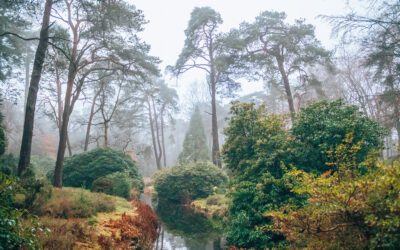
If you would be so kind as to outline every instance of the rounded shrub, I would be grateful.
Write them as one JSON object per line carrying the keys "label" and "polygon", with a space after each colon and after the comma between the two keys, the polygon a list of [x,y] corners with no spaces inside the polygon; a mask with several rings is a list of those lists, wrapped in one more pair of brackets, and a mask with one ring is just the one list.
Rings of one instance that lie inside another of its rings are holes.
{"label": "rounded shrub", "polygon": [[155,189],[159,197],[157,198],[185,203],[198,198],[204,198],[212,194],[214,190],[225,185],[227,182],[227,176],[217,167],[209,163],[202,163],[198,162],[163,170],[156,174],[155,179]]}
{"label": "rounded shrub", "polygon": [[97,179],[118,172],[123,172],[126,176],[135,180],[143,184],[142,178],[134,161],[132,160],[122,152],[106,148],[99,148],[94,150],[80,154],[78,154],[66,159],[64,166],[63,182],[65,186],[78,187],[83,187],[89,190],[92,186],[92,183]]}

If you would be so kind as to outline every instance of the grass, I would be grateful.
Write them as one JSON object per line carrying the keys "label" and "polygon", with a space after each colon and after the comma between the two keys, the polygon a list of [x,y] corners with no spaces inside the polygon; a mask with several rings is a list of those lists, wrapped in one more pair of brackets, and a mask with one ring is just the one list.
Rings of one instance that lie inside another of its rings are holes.
{"label": "grass", "polygon": [[219,217],[223,217],[227,215],[230,200],[224,195],[222,194],[215,194],[203,199],[198,199],[192,202],[191,201],[191,206],[197,211],[202,213],[208,216],[208,217],[212,217],[216,216]]}
{"label": "grass", "polygon": [[[50,230],[50,232],[43,231],[39,235],[39,239],[43,249],[108,249],[113,249],[117,246],[126,245],[134,239],[138,244],[149,246],[155,238],[155,233],[157,229],[157,220],[153,211],[147,206],[138,201],[130,202],[122,198],[108,195],[101,193],[95,193],[85,189],[68,187],[60,189],[56,188],[52,188],[50,198],[45,200],[39,210],[40,215],[39,220],[44,227]],[[130,233],[129,238],[117,236],[128,231],[117,227],[125,227]]]}
{"label": "grass", "polygon": [[[51,197],[40,207],[39,212],[40,215],[45,215],[50,217],[67,219],[72,218],[88,218],[94,216],[100,212],[112,212],[118,209],[126,208],[128,205],[124,204],[123,199],[100,193],[93,193],[87,190],[78,188],[71,188],[53,188]],[[126,203],[130,203],[125,200]]]}

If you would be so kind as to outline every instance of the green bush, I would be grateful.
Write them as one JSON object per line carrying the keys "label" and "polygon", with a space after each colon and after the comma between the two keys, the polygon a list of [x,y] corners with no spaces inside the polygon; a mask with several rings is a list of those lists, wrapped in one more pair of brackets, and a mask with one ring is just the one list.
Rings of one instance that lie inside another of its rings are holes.
{"label": "green bush", "polygon": [[187,202],[199,198],[204,198],[213,193],[215,189],[226,184],[227,180],[227,177],[220,169],[209,163],[193,163],[182,166],[178,166],[168,169],[163,170],[156,174],[155,179],[155,189],[158,195],[158,198],[180,202]]}
{"label": "green bush", "polygon": [[[7,175],[0,172],[0,249],[39,249],[37,238],[35,234],[39,228],[39,226],[33,217],[23,209],[17,209],[15,206],[16,202],[17,192],[20,188],[16,178]],[[22,218],[25,218],[25,222],[29,221],[28,225],[24,224]]]}
{"label": "green bush", "polygon": [[322,173],[333,168],[334,171],[337,166],[328,166],[328,163],[333,161],[331,152],[335,150],[337,146],[343,142],[348,134],[352,134],[353,139],[352,142],[353,145],[359,144],[360,148],[356,156],[358,164],[363,162],[371,151],[378,150],[382,147],[382,140],[385,130],[376,122],[370,119],[360,112],[358,107],[345,104],[342,100],[332,102],[326,101],[317,102],[301,110],[296,118],[292,128],[292,134],[294,138],[293,149],[293,158],[292,163],[297,167],[308,172]]}
{"label": "green bush", "polygon": [[65,186],[78,187],[83,187],[89,190],[92,186],[92,184],[96,179],[118,172],[124,172],[131,178],[138,180],[142,183],[142,178],[137,169],[135,162],[121,152],[110,149],[99,148],[97,149],[70,157],[65,160],[64,169],[63,182]]}
{"label": "green bush", "polygon": [[226,230],[226,234],[228,243],[239,248],[254,249],[278,248],[285,244],[285,238],[278,233],[267,229],[272,225],[272,221],[264,216],[264,212],[273,210],[287,203],[296,203],[302,201],[289,190],[290,184],[282,178],[288,169],[288,156],[292,153],[288,150],[290,146],[290,137],[285,127],[283,117],[266,114],[264,106],[257,107],[253,104],[241,103],[235,103],[231,108],[231,118],[228,126],[225,130],[226,140],[223,149],[223,157],[226,167],[232,172],[232,188],[229,196],[231,200],[229,208],[229,223]]}
{"label": "green bush", "polygon": [[[99,178],[95,180],[92,184],[91,190],[94,192],[100,192],[105,193],[111,195],[119,196],[127,199],[134,198],[139,198],[131,196],[135,194],[140,194],[143,190],[143,182],[137,179],[131,178],[128,173],[122,172],[116,172]],[[133,194],[132,190],[136,191]]]}
{"label": "green bush", "polygon": [[17,167],[18,163],[18,158],[11,154],[7,154],[5,155],[1,155],[0,158],[0,172],[10,175],[11,174],[15,174],[16,172]]}

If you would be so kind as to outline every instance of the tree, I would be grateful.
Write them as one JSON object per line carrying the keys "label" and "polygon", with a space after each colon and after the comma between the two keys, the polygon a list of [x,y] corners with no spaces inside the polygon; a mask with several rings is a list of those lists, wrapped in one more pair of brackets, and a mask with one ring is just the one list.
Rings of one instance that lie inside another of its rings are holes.
{"label": "tree", "polygon": [[42,21],[42,25],[40,33],[40,38],[38,46],[35,55],[28,95],[27,99],[24,123],[23,135],[21,144],[20,157],[18,167],[18,175],[20,175],[28,168],[30,161],[32,140],[33,134],[34,118],[35,114],[36,102],[40,79],[48,45],[49,36],[50,18],[53,2],[52,0],[46,0],[46,2]]}
{"label": "tree", "polygon": [[175,90],[169,87],[162,81],[157,81],[153,83],[155,85],[150,85],[143,89],[144,99],[145,106],[147,110],[150,128],[152,139],[153,149],[157,167],[160,170],[162,166],[162,159],[164,167],[166,166],[165,134],[164,133],[166,124],[165,123],[165,116],[169,114],[172,121],[172,117],[169,113],[177,110],[177,102],[178,96]]}
{"label": "tree", "polygon": [[222,19],[219,13],[209,7],[196,7],[192,12],[188,26],[185,32],[186,38],[184,47],[174,67],[169,67],[174,75],[178,76],[193,68],[204,70],[207,74],[207,81],[211,97],[212,135],[212,160],[214,164],[221,166],[218,132],[217,107],[217,93],[231,93],[239,87],[238,83],[232,80],[229,73],[231,63],[233,59],[227,51],[222,34],[218,33],[218,26],[222,23]]}
{"label": "tree", "polygon": [[28,4],[27,1],[21,0],[15,1],[5,0],[0,3],[0,23],[2,24],[0,27],[0,82],[4,83],[16,67],[21,61],[22,56],[23,52],[23,45],[18,37],[9,35],[10,31],[18,31],[20,34],[22,26],[27,26],[27,22],[24,16]]}
{"label": "tree", "polygon": [[334,26],[334,31],[337,35],[341,35],[342,39],[346,41],[350,38],[359,45],[359,49],[358,54],[365,57],[365,61],[364,66],[370,67],[375,72],[375,79],[384,87],[383,91],[376,93],[378,100],[384,104],[383,110],[386,112],[385,117],[385,122],[390,128],[394,128],[397,132],[398,145],[400,145],[400,49],[400,6],[399,2],[395,0],[387,1],[380,0],[376,1],[365,1],[368,5],[368,9],[372,9],[376,11],[368,11],[366,16],[353,11],[344,16],[324,16],[324,18],[331,22]]}
{"label": "tree", "polygon": [[209,151],[204,130],[203,123],[200,111],[197,105],[191,117],[189,127],[186,133],[185,138],[183,144],[183,149],[179,156],[179,162],[183,163],[188,162],[206,161],[210,159]]}
{"label": "tree", "polygon": [[296,110],[293,99],[293,79],[297,78],[300,83],[313,79],[307,72],[306,68],[323,62],[329,58],[329,53],[322,48],[319,41],[315,37],[313,26],[304,22],[304,20],[298,20],[293,24],[285,23],[286,14],[282,12],[275,12],[265,11],[258,16],[253,23],[243,22],[238,29],[232,30],[228,36],[231,41],[229,45],[238,50],[241,55],[242,60],[241,67],[244,67],[245,74],[254,78],[260,78],[274,82],[279,78],[284,88],[292,121],[294,120]]}
{"label": "tree", "polygon": [[[137,37],[137,33],[143,30],[142,26],[145,22],[142,14],[132,6],[123,1],[113,2],[101,2],[89,0],[82,0],[78,1],[66,0],[57,7],[67,11],[56,11],[55,18],[67,25],[71,34],[71,41],[69,53],[67,57],[69,61],[63,112],[54,178],[54,185],[58,187],[62,186],[63,163],[64,159],[67,137],[69,119],[75,105],[84,87],[88,77],[93,73],[99,71],[115,72],[116,71],[129,71],[134,73],[138,76],[146,76],[146,74],[157,74],[158,70],[155,65],[159,60],[148,55],[149,47],[145,44]],[[125,29],[126,34],[112,32],[118,28]]]}

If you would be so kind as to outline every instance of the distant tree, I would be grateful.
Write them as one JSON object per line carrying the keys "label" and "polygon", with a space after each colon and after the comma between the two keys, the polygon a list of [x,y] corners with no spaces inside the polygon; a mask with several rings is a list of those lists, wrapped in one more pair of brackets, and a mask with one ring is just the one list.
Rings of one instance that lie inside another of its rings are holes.
{"label": "distant tree", "polygon": [[382,1],[384,0],[369,0],[365,1],[369,10],[367,15],[361,15],[354,11],[342,16],[326,16],[324,17],[334,25],[334,33],[341,35],[343,40],[348,41],[350,37],[352,41],[356,41],[360,47],[359,54],[366,57],[366,61],[365,66],[371,67],[374,71],[376,78],[384,89],[381,93],[376,93],[380,100],[384,105],[386,124],[390,127],[396,129],[397,133],[398,145],[400,145],[400,47],[400,3],[396,0]]}
{"label": "distant tree", "polygon": [[294,84],[292,79],[297,79],[300,84],[305,81],[312,80],[312,75],[307,73],[307,68],[318,63],[322,63],[329,58],[329,53],[321,47],[320,43],[315,37],[314,30],[314,26],[305,23],[304,20],[298,20],[293,24],[285,23],[286,14],[282,12],[277,12],[265,11],[258,16],[253,23],[243,22],[238,29],[232,30],[229,35],[230,46],[240,52],[241,56],[240,65],[245,68],[243,73],[252,78],[259,78],[270,81],[275,84],[281,82],[284,88],[288,105],[292,120],[293,122],[296,111],[292,95]]}
{"label": "distant tree", "polygon": [[191,117],[189,127],[186,133],[185,138],[183,144],[183,149],[179,156],[179,162],[183,163],[186,162],[190,162],[205,161],[210,160],[209,150],[208,147],[202,119],[200,109],[196,106],[194,111]]}
{"label": "distant tree", "polygon": [[222,23],[222,19],[219,13],[209,7],[196,7],[192,12],[188,26],[185,32],[186,38],[184,47],[175,65],[169,68],[176,76],[180,75],[191,69],[196,68],[207,72],[207,82],[209,87],[211,98],[212,134],[212,160],[214,164],[221,166],[220,153],[218,134],[217,103],[217,94],[220,93],[230,94],[239,87],[238,83],[232,80],[230,76],[230,66],[233,60],[226,48],[222,34],[218,33],[218,26]]}
{"label": "distant tree", "polygon": [[178,96],[175,90],[167,86],[163,81],[159,80],[155,80],[155,82],[147,86],[142,90],[145,106],[146,111],[148,116],[152,140],[154,155],[156,162],[157,168],[161,169],[162,165],[166,166],[165,134],[165,116],[169,115],[172,121],[171,112],[177,110],[177,102]]}
{"label": "distant tree", "polygon": [[24,16],[25,8],[29,1],[20,0],[14,1],[9,0],[5,0],[0,2],[0,24],[1,22],[0,31],[0,82],[3,83],[10,75],[16,67],[14,66],[22,62],[21,61],[23,50],[23,45],[22,40],[15,36],[8,35],[11,31],[16,34],[22,35],[22,28],[27,28],[27,21]]}

